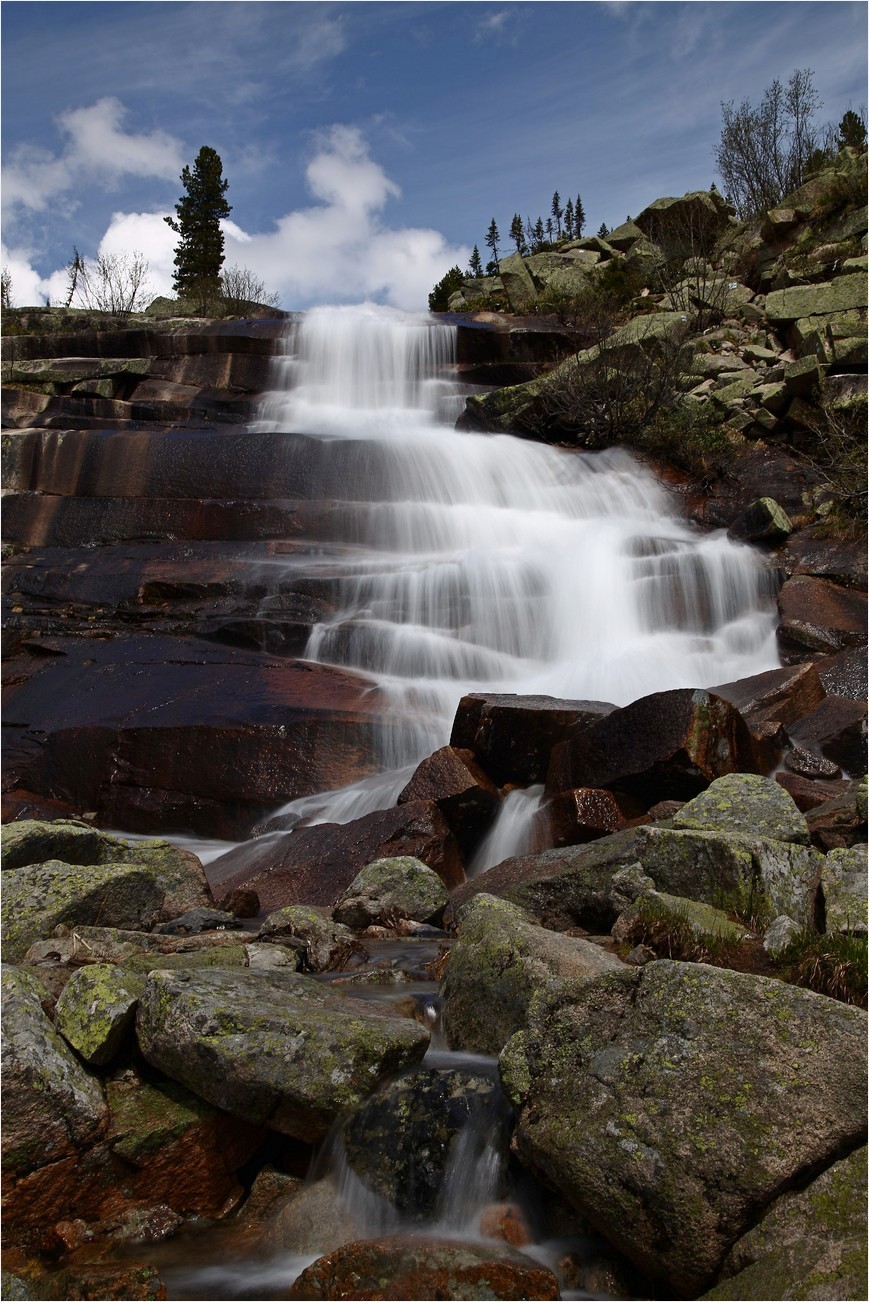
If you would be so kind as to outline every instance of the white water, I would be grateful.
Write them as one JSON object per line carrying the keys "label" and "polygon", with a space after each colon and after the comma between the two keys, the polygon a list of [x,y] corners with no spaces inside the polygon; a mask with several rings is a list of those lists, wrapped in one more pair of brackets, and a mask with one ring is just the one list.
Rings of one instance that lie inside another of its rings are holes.
{"label": "white water", "polygon": [[369,306],[313,309],[289,335],[278,388],[264,402],[257,428],[296,431],[322,440],[331,477],[349,504],[344,531],[303,557],[285,562],[330,584],[336,613],[313,629],[305,657],[366,673],[385,695],[392,723],[382,738],[383,777],[348,791],[309,798],[286,807],[310,821],[346,820],[392,803],[407,777],[391,772],[414,763],[447,741],[458,700],[467,691],[510,692],[625,703],[668,688],[713,686],[778,666],[772,584],[754,552],[718,534],[703,535],[673,515],[673,500],[649,472],[620,448],[590,455],[561,450],[507,436],[457,432],[451,425],[462,405],[461,390],[449,377],[455,331],[430,319]]}

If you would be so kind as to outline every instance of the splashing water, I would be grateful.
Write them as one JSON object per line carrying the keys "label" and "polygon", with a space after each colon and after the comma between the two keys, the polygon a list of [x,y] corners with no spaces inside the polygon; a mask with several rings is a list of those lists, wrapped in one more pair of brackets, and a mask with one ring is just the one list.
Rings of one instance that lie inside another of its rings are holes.
{"label": "splashing water", "polygon": [[393,802],[402,782],[387,773],[414,763],[447,741],[458,701],[465,692],[508,692],[627,703],[653,691],[714,685],[777,667],[772,579],[754,552],[719,533],[704,535],[673,516],[668,492],[622,448],[591,454],[561,450],[508,436],[459,432],[451,426],[463,394],[448,372],[455,353],[455,329],[432,319],[366,306],[312,309],[288,337],[278,389],[263,404],[258,428],[297,431],[320,445],[320,483],[347,507],[316,555],[286,560],[320,581],[331,597],[333,614],[312,629],[305,657],[363,673],[379,686],[391,718],[382,742],[383,777],[361,790],[305,800],[307,821],[351,818]]}

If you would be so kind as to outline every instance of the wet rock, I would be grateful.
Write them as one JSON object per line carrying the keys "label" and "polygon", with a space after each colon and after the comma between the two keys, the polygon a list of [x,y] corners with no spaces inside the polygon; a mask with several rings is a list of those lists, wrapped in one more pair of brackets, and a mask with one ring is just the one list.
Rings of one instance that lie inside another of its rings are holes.
{"label": "wet rock", "polygon": [[729,774],[718,779],[675,814],[671,821],[674,829],[739,833],[807,845],[810,839],[805,819],[791,797],[773,780],[753,774]]}
{"label": "wet rock", "polygon": [[866,779],[849,783],[843,791],[824,803],[808,811],[807,818],[812,844],[826,851],[836,848],[846,848],[866,839],[867,824],[866,813]]}
{"label": "wet rock", "polygon": [[867,599],[865,593],[841,587],[824,579],[805,576],[797,576],[787,580],[780,591],[778,599],[780,616],[779,637],[786,647],[795,646],[802,650],[831,654],[850,647],[867,645]]}
{"label": "wet rock", "polygon": [[483,1192],[496,1197],[501,1193],[509,1139],[506,1123],[509,1111],[495,1078],[459,1070],[416,1070],[399,1077],[370,1096],[350,1117],[342,1133],[347,1162],[365,1185],[383,1197],[406,1218],[421,1220],[440,1213],[459,1225],[462,1205],[473,1205],[477,1176],[488,1178],[487,1168],[494,1164],[493,1186]]}
{"label": "wet rock", "polygon": [[[799,808],[805,813],[844,794],[848,786],[847,780],[820,780],[808,778],[783,770],[775,775],[775,779],[790,795]],[[823,764],[829,763],[822,760]],[[837,766],[833,766],[840,772]]]}
{"label": "wet rock", "polygon": [[581,788],[559,793],[541,809],[535,820],[534,843],[543,846],[559,846],[582,844],[599,838],[623,827],[630,821],[643,816],[645,812],[642,803],[615,792],[599,789]]}
{"label": "wet rock", "polygon": [[846,848],[831,849],[824,858],[821,880],[825,903],[826,932],[865,933],[869,927],[869,882],[867,878],[867,848],[865,844]]}
{"label": "wet rock", "polygon": [[125,1265],[104,1265],[100,1264],[71,1266],[62,1271],[38,1277],[31,1286],[34,1291],[19,1295],[34,1298],[62,1298],[77,1302],[157,1302],[167,1297],[166,1288],[156,1267],[148,1264],[134,1263]]}
{"label": "wet rock", "polygon": [[536,925],[531,916],[505,900],[478,893],[465,904],[458,916],[459,936],[451,951],[442,990],[444,1028],[450,1047],[475,1053],[497,1054],[512,1034],[525,1024],[530,1002],[539,990],[554,991],[563,980],[590,980],[621,965],[618,958],[597,946],[578,938],[562,936]]}
{"label": "wet rock", "polygon": [[190,910],[179,916],[161,924],[155,930],[160,934],[174,936],[182,936],[199,934],[206,931],[223,930],[238,930],[242,925],[231,912],[202,907]]}
{"label": "wet rock", "polygon": [[862,649],[857,648],[845,651],[816,663],[817,672],[827,693],[858,701],[865,700],[869,692],[867,688],[867,657]]}
{"label": "wet rock", "polygon": [[823,701],[826,693],[816,665],[802,664],[766,672],[713,688],[713,693],[726,699],[740,711],[749,726],[762,722],[777,722],[788,726],[806,715]]}
{"label": "wet rock", "polygon": [[323,1136],[337,1113],[356,1106],[382,1077],[420,1060],[430,1037],[420,1024],[355,1002],[300,974],[252,971],[232,972],[153,972],[147,981],[137,1012],[137,1033],[141,1050],[149,1062],[217,1107],[245,1119],[311,1142]]}
{"label": "wet rock", "polygon": [[785,766],[793,773],[806,778],[819,778],[836,779],[841,777],[841,770],[838,765],[799,746],[792,746],[783,757]]}
{"label": "wet rock", "polygon": [[802,1191],[789,1191],[774,1201],[760,1222],[739,1239],[727,1255],[720,1273],[722,1281],[704,1295],[704,1300],[761,1297],[766,1299],[831,1298],[857,1298],[866,1285],[866,1225],[865,1216],[866,1150],[864,1146],[827,1169]]}
{"label": "wet rock", "polygon": [[857,775],[865,773],[867,768],[867,702],[829,695],[820,705],[791,728],[790,735],[793,742],[836,763],[849,774]]}
{"label": "wet rock", "polygon": [[261,911],[259,898],[255,891],[235,890],[230,892],[218,902],[218,908],[240,919],[249,919],[257,917]]}
{"label": "wet rock", "polygon": [[731,772],[754,771],[754,759],[750,735],[739,713],[724,699],[703,691],[679,689],[650,695],[612,713],[554,749],[547,777],[547,790],[553,793],[575,787],[616,787],[650,803],[663,798],[690,799],[716,778]]}
{"label": "wet rock", "polygon": [[514,1143],[519,1159],[561,1193],[640,1268],[681,1296],[692,1296],[711,1284],[724,1253],[753,1222],[757,1207],[861,1140],[865,1126],[865,1013],[843,1004],[779,982],[701,965],[662,961],[608,975],[536,1006],[529,1027],[512,1038],[500,1057],[502,1080],[519,1112]]}
{"label": "wet rock", "polygon": [[55,1011],[55,1026],[64,1038],[89,1065],[104,1066],[114,1058],[123,1046],[133,1025],[138,998],[144,985],[144,979],[111,965],[93,964],[74,973],[58,999]]}
{"label": "wet rock", "polygon": [[496,815],[501,799],[498,789],[476,761],[471,751],[447,746],[439,749],[421,763],[396,800],[399,805],[418,800],[432,800],[437,805],[455,835],[464,857],[471,853]]}
{"label": "wet rock", "polygon": [[793,526],[789,518],[775,500],[769,497],[764,497],[749,505],[743,513],[733,521],[728,532],[731,537],[752,542],[777,542],[786,537],[793,531]]}
{"label": "wet rock", "polygon": [[469,1243],[397,1237],[357,1241],[328,1254],[303,1271],[286,1296],[295,1299],[336,1299],[351,1296],[360,1299],[452,1298],[457,1299],[556,1299],[560,1296],[556,1278],[548,1269],[504,1247],[498,1253]]}
{"label": "wet rock", "polygon": [[346,960],[352,951],[364,957],[365,951],[351,929],[333,921],[325,909],[318,909],[314,906],[292,905],[271,913],[264,921],[258,933],[258,940],[284,946],[292,946],[300,955],[305,969],[312,972],[329,970],[341,965],[341,960]]}
{"label": "wet rock", "polygon": [[376,811],[345,824],[323,824],[297,829],[287,836],[264,839],[229,853],[208,867],[209,878],[216,893],[238,888],[256,889],[264,908],[271,911],[293,904],[332,905],[366,863],[382,858],[413,856],[435,871],[448,887],[465,879],[458,846],[440,810],[432,801],[414,801],[392,809]]}
{"label": "wet rock", "polygon": [[333,1251],[337,1248],[360,1238],[365,1231],[348,1209],[333,1181],[327,1178],[302,1186],[268,1223],[266,1234],[267,1243],[278,1251],[308,1256]]}
{"label": "wet rock", "polygon": [[546,696],[530,696],[486,694],[471,694],[462,698],[456,713],[450,742],[451,746],[471,750],[491,777],[498,783],[533,784],[544,780],[553,746],[587,725],[612,712],[616,707],[606,703],[562,700]]}
{"label": "wet rock", "polygon": [[446,887],[439,876],[419,860],[409,856],[378,859],[366,865],[335,904],[332,917],[339,923],[359,930],[374,925],[383,925],[402,918],[423,922],[439,921],[449,897]]}
{"label": "wet rock", "polygon": [[480,1216],[479,1225],[480,1232],[484,1237],[500,1240],[515,1247],[520,1248],[533,1242],[533,1237],[521,1208],[516,1203],[493,1203],[484,1208]]}

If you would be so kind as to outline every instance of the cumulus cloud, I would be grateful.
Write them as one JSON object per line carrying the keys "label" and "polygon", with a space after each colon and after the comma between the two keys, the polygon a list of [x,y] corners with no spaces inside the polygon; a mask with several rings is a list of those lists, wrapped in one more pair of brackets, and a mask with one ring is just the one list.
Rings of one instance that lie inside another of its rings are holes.
{"label": "cumulus cloud", "polygon": [[138,134],[124,130],[123,123],[128,111],[117,98],[106,97],[91,105],[67,111],[57,118],[58,129],[67,138],[63,150],[57,154],[25,144],[13,152],[11,162],[2,169],[3,205],[8,209],[44,210],[59,196],[81,186],[82,181],[95,180],[110,186],[125,176],[175,178],[184,164],[180,142],[162,130]]}

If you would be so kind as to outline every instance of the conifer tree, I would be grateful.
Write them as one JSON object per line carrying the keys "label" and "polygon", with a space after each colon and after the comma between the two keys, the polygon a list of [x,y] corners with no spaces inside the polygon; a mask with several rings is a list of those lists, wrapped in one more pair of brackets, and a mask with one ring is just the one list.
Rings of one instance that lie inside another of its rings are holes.
{"label": "conifer tree", "polygon": [[602,222],[600,227],[597,233],[600,238],[606,239],[610,232],[605,222]]}
{"label": "conifer tree", "polygon": [[223,177],[221,159],[214,149],[202,146],[191,170],[187,165],[182,169],[181,180],[186,192],[175,206],[176,217],[166,217],[165,221],[180,238],[176,247],[173,283],[179,297],[193,300],[200,308],[219,296],[221,268],[224,260],[224,239],[219,220],[229,215],[231,207],[224,196],[229,182]]}
{"label": "conifer tree", "polygon": [[521,217],[518,213],[513,215],[510,231],[510,238],[515,242],[517,253],[520,255],[527,251],[525,241],[524,231]]}
{"label": "conifer tree", "polygon": [[574,206],[574,226],[576,237],[580,239],[586,220],[586,215],[582,203],[581,198],[578,194]]}
{"label": "conifer tree", "polygon": [[574,238],[574,207],[572,199],[568,198],[564,211],[564,230],[568,239]]}
{"label": "conifer tree", "polygon": [[496,222],[494,216],[490,223],[485,241],[486,245],[492,250],[492,259],[495,265],[496,271],[499,267],[498,248],[500,240],[500,236]]}
{"label": "conifer tree", "polygon": [[548,217],[546,223],[546,231],[547,237],[550,243],[552,242],[555,230],[552,218]]}
{"label": "conifer tree", "polygon": [[865,147],[867,139],[867,132],[865,119],[850,109],[844,113],[837,129],[836,145],[840,150],[848,146],[860,149]]}
{"label": "conifer tree", "polygon": [[535,245],[538,251],[545,241],[545,231],[542,218],[538,216],[533,232]]}
{"label": "conifer tree", "polygon": [[563,215],[563,210],[561,206],[560,196],[557,190],[553,194],[551,209],[551,214],[557,225],[558,236],[561,237],[561,219]]}
{"label": "conifer tree", "polygon": [[469,270],[472,276],[476,278],[481,276],[483,272],[482,262],[478,247],[475,243],[469,262]]}

